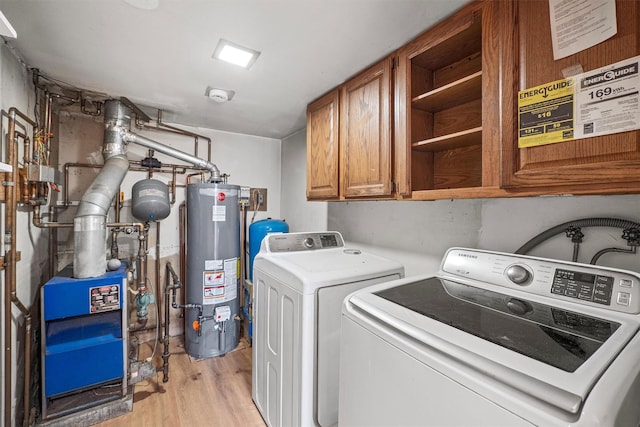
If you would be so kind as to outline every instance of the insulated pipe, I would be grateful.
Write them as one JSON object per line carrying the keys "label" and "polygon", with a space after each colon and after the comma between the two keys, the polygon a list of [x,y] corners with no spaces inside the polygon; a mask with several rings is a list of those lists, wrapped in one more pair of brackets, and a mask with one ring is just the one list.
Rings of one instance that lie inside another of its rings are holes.
{"label": "insulated pipe", "polygon": [[135,134],[125,129],[121,129],[123,141],[135,143],[186,162],[193,164],[195,166],[208,170],[211,174],[211,182],[221,182],[222,180],[219,170],[216,165],[208,161],[173,148],[137,134]]}

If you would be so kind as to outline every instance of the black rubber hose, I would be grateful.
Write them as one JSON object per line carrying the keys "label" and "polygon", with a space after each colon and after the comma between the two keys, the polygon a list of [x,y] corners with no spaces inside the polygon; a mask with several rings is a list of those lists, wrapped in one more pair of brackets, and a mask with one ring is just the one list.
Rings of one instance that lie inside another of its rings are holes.
{"label": "black rubber hose", "polygon": [[566,232],[567,228],[571,226],[578,227],[611,227],[624,229],[631,228],[640,228],[640,223],[627,220],[612,218],[585,218],[566,222],[555,226],[539,234],[531,239],[514,252],[517,254],[525,254],[546,240],[558,234]]}

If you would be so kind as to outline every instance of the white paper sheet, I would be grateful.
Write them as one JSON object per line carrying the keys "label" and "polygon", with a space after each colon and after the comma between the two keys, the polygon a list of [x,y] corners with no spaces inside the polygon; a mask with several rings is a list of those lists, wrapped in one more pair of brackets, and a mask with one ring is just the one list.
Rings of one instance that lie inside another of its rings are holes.
{"label": "white paper sheet", "polygon": [[611,37],[617,33],[617,24],[615,12],[615,0],[549,0],[551,30],[554,60],[563,58],[593,46]]}

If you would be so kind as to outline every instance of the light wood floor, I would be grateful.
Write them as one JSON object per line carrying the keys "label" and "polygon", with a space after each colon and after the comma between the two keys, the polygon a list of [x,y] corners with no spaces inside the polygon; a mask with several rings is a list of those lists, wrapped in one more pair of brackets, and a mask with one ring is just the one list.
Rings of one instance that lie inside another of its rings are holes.
{"label": "light wood floor", "polygon": [[[248,426],[264,427],[265,424],[251,398],[251,348],[243,338],[238,347],[224,356],[198,360],[190,358],[183,349],[181,336],[171,339],[171,355],[169,361],[169,382],[163,383],[163,372],[157,372],[156,377],[136,384],[134,396],[133,411],[125,415],[97,424],[102,427],[124,426],[157,427],[165,426],[176,427],[225,426],[223,427]],[[155,361],[156,366],[161,366],[162,362],[158,357],[162,352],[162,346],[158,345]],[[141,354],[145,354],[142,347]]]}

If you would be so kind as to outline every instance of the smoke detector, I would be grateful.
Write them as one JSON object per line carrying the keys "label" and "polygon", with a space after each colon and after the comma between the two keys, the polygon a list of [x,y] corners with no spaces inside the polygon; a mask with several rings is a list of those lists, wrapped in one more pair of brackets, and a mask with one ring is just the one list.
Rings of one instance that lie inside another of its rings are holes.
{"label": "smoke detector", "polygon": [[205,96],[214,101],[220,103],[230,101],[235,93],[234,91],[227,90],[215,88],[207,87],[207,90],[205,92]]}

